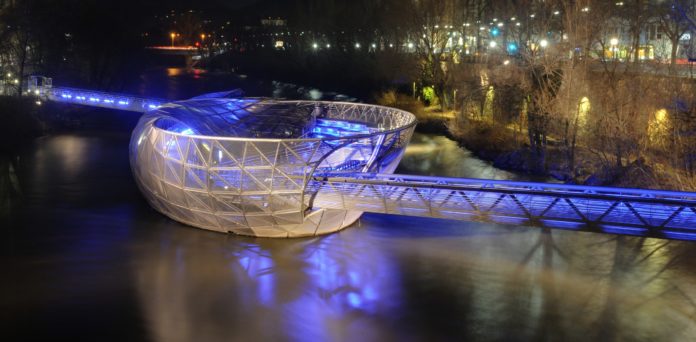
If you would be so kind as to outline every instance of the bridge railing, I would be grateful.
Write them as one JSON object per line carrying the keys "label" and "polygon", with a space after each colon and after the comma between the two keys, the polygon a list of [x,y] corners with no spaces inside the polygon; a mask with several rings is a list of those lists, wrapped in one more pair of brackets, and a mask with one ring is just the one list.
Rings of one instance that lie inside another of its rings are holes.
{"label": "bridge railing", "polygon": [[557,228],[684,239],[696,239],[696,193],[603,187],[591,187],[559,184],[400,175],[367,174],[351,175],[332,174],[314,178],[313,186],[319,189],[313,203],[315,207],[342,209],[370,212],[513,224]]}
{"label": "bridge railing", "polygon": [[95,91],[63,87],[55,87],[43,91],[43,94],[47,99],[58,102],[69,103],[89,106],[138,112],[145,112],[159,108],[162,105],[170,101],[155,99],[150,99],[129,95],[125,95]]}
{"label": "bridge railing", "polygon": [[54,87],[51,78],[40,76],[30,76],[27,80],[25,93],[32,96],[36,96],[41,99],[65,103],[69,103],[87,106],[106,108],[138,112],[145,112],[159,108],[162,105],[170,101],[159,99],[145,98],[131,95],[89,90],[66,87]]}

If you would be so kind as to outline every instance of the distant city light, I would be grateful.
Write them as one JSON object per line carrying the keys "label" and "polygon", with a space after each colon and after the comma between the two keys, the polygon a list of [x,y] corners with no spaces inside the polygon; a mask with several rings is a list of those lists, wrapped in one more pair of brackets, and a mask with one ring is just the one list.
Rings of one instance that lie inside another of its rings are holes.
{"label": "distant city light", "polygon": [[490,32],[492,36],[496,37],[500,34],[500,30],[497,28],[492,28]]}
{"label": "distant city light", "polygon": [[314,50],[318,49],[318,44],[317,43],[313,43],[312,45],[313,49],[316,49]]}
{"label": "distant city light", "polygon": [[542,39],[539,43],[539,44],[542,48],[546,48],[548,45],[549,44],[547,40],[546,39]]}
{"label": "distant city light", "polygon": [[355,43],[355,48],[358,49],[361,47],[360,43]]}
{"label": "distant city light", "polygon": [[611,38],[610,41],[610,45],[614,46],[618,45],[619,41],[618,38]]}
{"label": "distant city light", "polygon": [[517,44],[515,43],[508,43],[507,48],[508,52],[512,54],[516,53],[518,49]]}
{"label": "distant city light", "polygon": [[492,41],[489,43],[489,47],[494,48],[498,45],[497,44],[495,41]]}
{"label": "distant city light", "polygon": [[503,65],[509,65],[510,63],[510,61],[509,60],[505,60],[503,63]]}
{"label": "distant city light", "polygon": [[326,44],[326,48],[331,48],[331,44]]}
{"label": "distant city light", "polygon": [[410,42],[407,44],[407,46],[410,50],[411,49],[414,47],[414,44]]}

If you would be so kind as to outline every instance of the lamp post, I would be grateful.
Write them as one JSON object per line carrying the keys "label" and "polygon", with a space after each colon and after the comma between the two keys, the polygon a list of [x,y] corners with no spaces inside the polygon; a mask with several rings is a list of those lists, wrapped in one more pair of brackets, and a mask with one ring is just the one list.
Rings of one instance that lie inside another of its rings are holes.
{"label": "lamp post", "polygon": [[616,56],[618,41],[619,43],[618,38],[611,38],[610,41],[611,49],[612,53],[612,57],[616,60]]}
{"label": "lamp post", "polygon": [[174,41],[176,37],[176,33],[172,32],[171,34],[170,32],[171,42],[171,46],[174,47]]}

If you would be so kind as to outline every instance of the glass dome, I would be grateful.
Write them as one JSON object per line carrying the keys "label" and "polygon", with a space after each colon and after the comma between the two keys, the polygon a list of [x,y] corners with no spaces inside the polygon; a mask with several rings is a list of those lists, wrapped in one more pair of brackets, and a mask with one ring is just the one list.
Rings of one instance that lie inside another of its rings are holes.
{"label": "glass dome", "polygon": [[401,110],[379,106],[353,103],[305,101],[283,101],[249,98],[200,98],[166,104],[145,114],[140,120],[131,138],[131,164],[136,181],[150,204],[157,210],[175,220],[201,228],[244,235],[274,237],[293,237],[319,235],[339,230],[359,219],[361,212],[316,208],[311,205],[316,192],[312,177],[325,173],[343,172],[353,174],[364,172],[392,173],[398,164],[409,141],[416,123],[414,115]]}

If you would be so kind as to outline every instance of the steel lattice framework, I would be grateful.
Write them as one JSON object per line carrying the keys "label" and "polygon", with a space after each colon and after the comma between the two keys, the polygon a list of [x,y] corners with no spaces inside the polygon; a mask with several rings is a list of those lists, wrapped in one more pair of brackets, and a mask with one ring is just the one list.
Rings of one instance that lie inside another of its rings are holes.
{"label": "steel lattice framework", "polygon": [[312,204],[318,207],[403,215],[419,216],[474,221],[492,222],[557,228],[585,230],[686,239],[696,238],[696,193],[601,187],[594,187],[539,183],[452,178],[427,177],[404,175],[367,174],[328,174],[321,177],[314,177],[312,185],[317,194]]}
{"label": "steel lattice framework", "polygon": [[310,202],[315,195],[308,185],[313,174],[337,171],[394,172],[415,127],[415,118],[409,113],[384,107],[350,103],[260,100],[255,99],[200,98],[165,105],[144,115],[134,131],[131,142],[131,163],[136,181],[152,206],[173,219],[201,228],[247,235],[273,237],[309,236],[333,232],[353,223],[362,212],[314,207]]}

